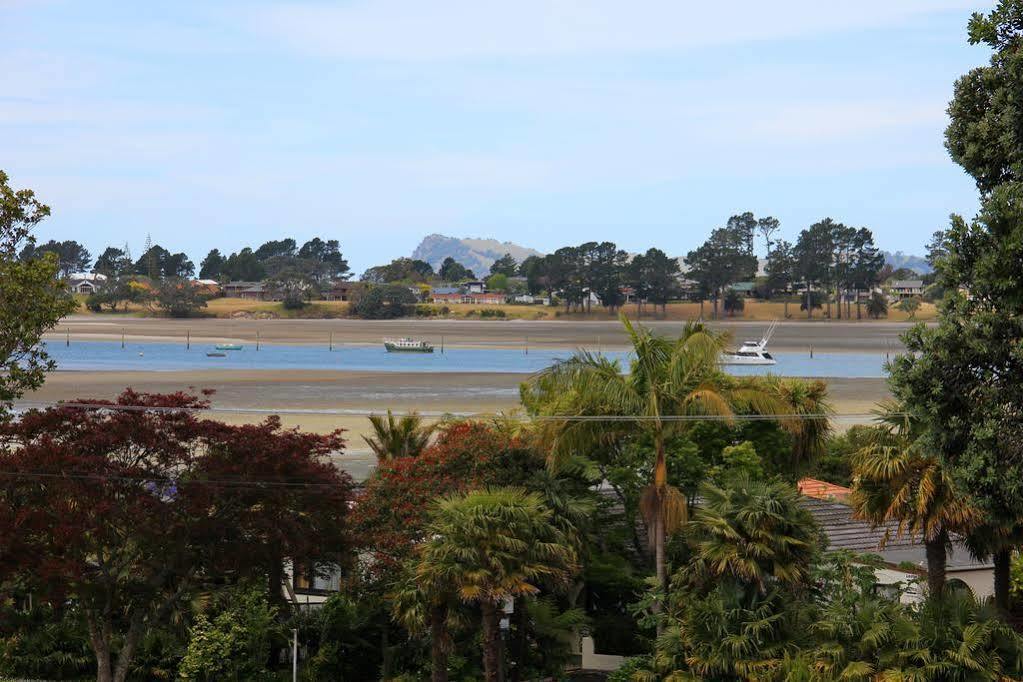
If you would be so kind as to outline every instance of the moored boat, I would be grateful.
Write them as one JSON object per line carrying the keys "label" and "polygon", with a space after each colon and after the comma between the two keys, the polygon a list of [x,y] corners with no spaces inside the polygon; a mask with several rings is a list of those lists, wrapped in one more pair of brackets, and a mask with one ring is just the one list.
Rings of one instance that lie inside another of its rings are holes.
{"label": "moored boat", "polygon": [[766,347],[779,322],[774,321],[759,341],[745,341],[737,351],[726,351],[721,353],[719,363],[725,365],[750,365],[765,366],[774,365],[778,362],[771,356]]}
{"label": "moored boat", "polygon": [[426,353],[433,353],[434,349],[433,345],[425,341],[405,337],[398,339],[384,339],[384,346],[387,352],[403,352]]}
{"label": "moored boat", "polygon": [[222,351],[235,351],[242,350],[243,346],[239,344],[229,343],[222,343],[220,344],[216,344],[215,349]]}

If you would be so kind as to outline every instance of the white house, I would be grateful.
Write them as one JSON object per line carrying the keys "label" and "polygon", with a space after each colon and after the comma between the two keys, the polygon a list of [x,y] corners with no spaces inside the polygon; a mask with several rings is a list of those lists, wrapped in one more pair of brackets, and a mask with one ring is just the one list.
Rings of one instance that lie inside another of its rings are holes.
{"label": "white house", "polygon": [[91,294],[102,288],[107,280],[107,276],[99,273],[73,273],[67,277],[67,286],[72,293],[86,295]]}

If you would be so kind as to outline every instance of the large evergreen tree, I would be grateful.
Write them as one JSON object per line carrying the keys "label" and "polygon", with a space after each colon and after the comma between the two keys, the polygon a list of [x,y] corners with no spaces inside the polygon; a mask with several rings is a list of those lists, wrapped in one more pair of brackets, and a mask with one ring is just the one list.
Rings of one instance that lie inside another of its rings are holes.
{"label": "large evergreen tree", "polygon": [[31,230],[51,213],[49,207],[38,201],[30,189],[15,190],[8,183],[8,176],[0,170],[0,415],[21,395],[42,385],[46,372],[55,367],[39,343],[43,333],[52,328],[61,318],[74,310],[75,304],[56,277],[59,265],[55,254],[43,254],[19,261],[18,253],[34,243]]}
{"label": "large evergreen tree", "polygon": [[132,264],[125,250],[114,247],[107,247],[96,260],[92,270],[95,273],[104,275],[110,278],[116,278],[128,273],[132,269]]}
{"label": "large evergreen tree", "polygon": [[218,249],[214,248],[207,255],[200,264],[200,268],[199,277],[205,279],[219,279],[222,275],[227,259],[222,255]]}
{"label": "large evergreen tree", "polygon": [[972,70],[957,82],[949,111],[951,121],[945,135],[950,155],[976,180],[982,199],[980,213],[970,222],[956,215],[931,250],[937,271],[936,282],[947,293],[939,308],[939,324],[932,328],[917,327],[905,336],[908,352],[893,363],[891,388],[909,410],[926,424],[930,447],[984,515],[984,542],[975,543],[978,549],[994,556],[996,600],[1003,608],[1008,606],[1008,567],[1023,515],[1023,381],[1023,349],[1018,340],[1023,337],[1023,161],[1018,133],[1023,117],[1023,51],[1023,0],[1001,0],[989,15],[974,14],[969,26],[970,43],[984,43],[993,50],[989,65]]}
{"label": "large evergreen tree", "polygon": [[753,231],[756,222],[752,221],[752,214],[743,214],[743,216],[733,216],[727,227],[715,229],[702,245],[688,254],[685,260],[690,269],[685,275],[696,282],[698,286],[712,295],[714,302],[714,317],[717,318],[720,300],[726,288],[733,283],[754,279],[757,267],[757,259],[752,250]]}

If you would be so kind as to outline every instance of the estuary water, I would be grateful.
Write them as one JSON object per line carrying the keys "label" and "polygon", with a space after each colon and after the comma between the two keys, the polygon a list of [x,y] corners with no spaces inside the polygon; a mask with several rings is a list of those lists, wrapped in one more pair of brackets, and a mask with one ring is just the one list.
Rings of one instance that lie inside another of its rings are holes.
{"label": "estuary water", "polygon": [[[118,341],[72,341],[69,345],[52,341],[45,346],[60,370],[75,371],[115,370],[126,371],[239,370],[314,370],[437,373],[533,373],[572,355],[573,349],[551,350],[445,348],[443,353],[438,349],[432,354],[386,352],[382,346],[335,346],[333,350],[320,346],[294,345],[263,345],[258,349],[248,345],[237,351],[224,351],[224,357],[208,357],[207,352],[216,352],[211,344],[192,344],[188,350],[183,343],[139,342],[128,341],[123,348]],[[737,375],[775,374],[784,376],[850,378],[882,378],[886,355],[859,353],[785,353],[772,353],[777,360],[777,365],[765,367],[725,366],[728,372]],[[604,351],[605,356],[618,360],[626,367],[630,357],[626,351]]]}

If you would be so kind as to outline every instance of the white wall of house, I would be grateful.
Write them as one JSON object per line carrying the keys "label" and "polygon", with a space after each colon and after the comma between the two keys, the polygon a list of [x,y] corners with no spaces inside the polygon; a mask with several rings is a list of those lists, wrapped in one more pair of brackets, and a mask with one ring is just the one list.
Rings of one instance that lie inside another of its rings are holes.
{"label": "white wall of house", "polygon": [[[901,586],[904,590],[901,601],[908,604],[921,602],[924,598],[923,588],[926,583],[926,577],[913,573],[903,571],[893,568],[882,568],[875,571],[878,585],[883,586]],[[994,596],[994,579],[993,570],[989,567],[976,567],[978,568],[961,569],[949,568],[946,573],[947,581],[960,580],[966,584],[978,599],[983,599]]]}
{"label": "white wall of house", "polygon": [[585,670],[594,670],[611,672],[617,670],[624,664],[625,656],[602,654],[595,653],[595,645],[594,641],[591,637],[585,636],[581,640],[581,662],[580,667]]}

